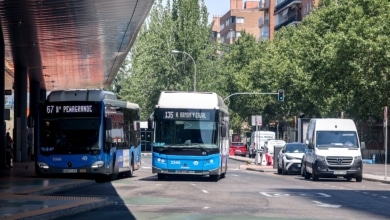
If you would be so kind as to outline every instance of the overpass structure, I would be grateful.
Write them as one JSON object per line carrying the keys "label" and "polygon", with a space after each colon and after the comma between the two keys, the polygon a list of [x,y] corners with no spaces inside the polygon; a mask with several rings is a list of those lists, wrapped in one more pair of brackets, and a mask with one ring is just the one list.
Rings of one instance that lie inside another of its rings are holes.
{"label": "overpass structure", "polygon": [[[152,7],[154,0],[0,0],[0,59],[5,60],[0,65],[0,91],[12,91],[14,95],[13,133],[15,142],[14,147],[19,154],[16,160],[21,161],[27,161],[27,120],[32,121],[31,127],[38,122],[34,120],[39,105],[46,97],[46,91],[65,89],[85,89],[108,88],[111,84],[128,53],[140,29]],[[0,127],[0,167],[5,167],[5,134],[6,130],[5,125]],[[4,105],[0,105],[0,121],[3,122],[5,113]],[[5,102],[4,95],[0,95],[0,104]],[[27,96],[29,100],[29,106],[27,106]],[[30,108],[28,117],[26,112]]]}

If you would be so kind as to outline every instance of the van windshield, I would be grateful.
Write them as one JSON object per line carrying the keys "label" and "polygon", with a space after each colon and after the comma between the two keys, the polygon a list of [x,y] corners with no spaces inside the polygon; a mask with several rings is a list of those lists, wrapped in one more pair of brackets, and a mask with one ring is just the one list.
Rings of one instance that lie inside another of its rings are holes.
{"label": "van windshield", "polygon": [[316,143],[317,147],[335,147],[335,148],[339,147],[358,148],[358,142],[357,133],[353,131],[317,131],[316,135],[317,135]]}

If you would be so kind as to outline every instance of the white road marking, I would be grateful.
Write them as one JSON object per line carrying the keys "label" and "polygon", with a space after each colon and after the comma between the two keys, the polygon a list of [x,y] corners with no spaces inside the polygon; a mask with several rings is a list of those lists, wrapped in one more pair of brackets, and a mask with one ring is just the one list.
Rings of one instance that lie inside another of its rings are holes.
{"label": "white road marking", "polygon": [[231,174],[228,176],[232,176],[239,177],[239,175],[235,174]]}
{"label": "white road marking", "polygon": [[325,197],[332,197],[330,195],[323,193],[316,193]]}
{"label": "white road marking", "polygon": [[203,193],[210,193],[206,190],[202,190]]}
{"label": "white road marking", "polygon": [[144,166],[141,168],[146,169],[151,169],[153,167],[148,167]]}
{"label": "white road marking", "polygon": [[209,209],[209,207],[203,207],[203,209]]}
{"label": "white road marking", "polygon": [[196,184],[192,183],[191,184],[192,186],[196,186]]}
{"label": "white road marking", "polygon": [[272,195],[264,192],[260,192],[260,194],[261,194],[268,197],[280,197],[284,196],[282,197],[286,196],[290,196],[290,194],[283,194],[273,193]]}
{"label": "white road marking", "polygon": [[317,201],[312,201],[315,203],[316,203],[317,206],[329,208],[339,208],[342,206],[340,205],[336,205],[328,204]]}

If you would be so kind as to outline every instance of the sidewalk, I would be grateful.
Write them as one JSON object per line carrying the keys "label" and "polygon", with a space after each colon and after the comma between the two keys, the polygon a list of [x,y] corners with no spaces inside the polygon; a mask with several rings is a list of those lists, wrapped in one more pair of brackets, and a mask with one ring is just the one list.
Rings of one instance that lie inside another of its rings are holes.
{"label": "sidewalk", "polygon": [[95,183],[96,181],[79,179],[67,179],[53,178],[47,179],[36,177],[34,169],[34,162],[15,162],[13,168],[0,169],[0,219],[52,219],[79,212],[105,206],[114,203],[106,198],[89,198],[50,196],[46,195],[67,188]]}
{"label": "sidewalk", "polygon": [[[385,174],[385,165],[383,164],[363,164],[363,180],[379,182],[390,184],[390,165],[387,165],[387,177]],[[251,158],[244,157],[238,156],[229,156],[230,159],[246,162],[248,163],[246,165],[242,165],[241,164],[240,169],[242,169],[260,172],[273,172],[277,173],[277,170],[271,166],[258,165],[254,164],[255,159]]]}

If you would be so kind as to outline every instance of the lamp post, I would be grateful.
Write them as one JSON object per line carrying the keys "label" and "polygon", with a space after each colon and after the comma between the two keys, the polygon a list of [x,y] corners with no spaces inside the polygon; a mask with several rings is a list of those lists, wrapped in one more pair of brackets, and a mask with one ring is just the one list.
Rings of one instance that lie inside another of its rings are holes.
{"label": "lamp post", "polygon": [[195,61],[192,56],[188,53],[184,51],[179,51],[175,49],[171,51],[174,54],[182,53],[189,56],[192,60],[194,65],[194,90],[196,93],[196,65]]}

